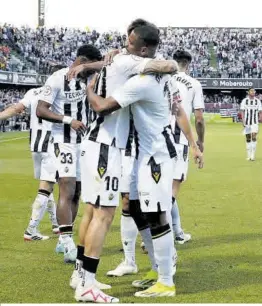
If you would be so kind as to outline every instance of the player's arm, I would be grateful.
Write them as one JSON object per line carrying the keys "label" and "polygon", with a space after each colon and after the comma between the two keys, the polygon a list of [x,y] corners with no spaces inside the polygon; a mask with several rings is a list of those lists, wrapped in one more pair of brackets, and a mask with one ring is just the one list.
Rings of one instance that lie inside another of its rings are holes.
{"label": "player's arm", "polygon": [[16,115],[21,113],[25,110],[25,106],[20,102],[21,103],[18,103],[9,107],[0,113],[0,120],[5,120],[10,118]]}
{"label": "player's arm", "polygon": [[67,76],[68,81],[70,81],[74,78],[78,78],[76,77],[81,73],[83,74],[87,72],[99,72],[103,67],[106,64],[105,61],[98,61],[96,62],[89,62],[91,63],[82,64],[72,68],[68,71]]}
{"label": "player's arm", "polygon": [[96,81],[97,76],[95,76],[89,84],[87,88],[87,94],[89,102],[93,110],[98,113],[102,115],[106,115],[118,109],[126,107],[131,104],[143,99],[144,92],[144,87],[139,80],[139,76],[134,77],[128,80],[123,86],[119,88],[113,93],[111,97],[103,98],[99,96],[94,93],[94,88]]}
{"label": "player's arm", "polygon": [[262,104],[260,100],[259,101],[259,121],[261,124],[262,120]]}
{"label": "player's arm", "polygon": [[240,107],[241,117],[243,126],[245,127],[245,112],[244,114],[245,107],[245,103],[244,105],[245,101],[244,103],[245,100],[242,100]]}
{"label": "player's arm", "polygon": [[116,110],[121,108],[121,107],[113,97],[103,98],[99,96],[94,92],[94,88],[97,80],[98,75],[96,74],[93,78],[89,83],[87,87],[86,92],[88,99],[89,102],[93,110],[97,113],[101,115],[107,115]]}
{"label": "player's arm", "polygon": [[204,103],[203,92],[201,84],[197,81],[195,84],[195,94],[193,102],[193,106],[195,118],[195,127],[197,134],[198,138],[197,143],[202,153],[204,150],[204,146],[205,126],[204,117],[203,115],[205,106]]}
{"label": "player's arm", "polygon": [[36,112],[37,117],[53,123],[57,123],[66,124],[70,125],[74,130],[79,130],[83,134],[86,128],[85,125],[81,122],[72,118],[72,117],[57,114],[50,110],[51,105],[53,104],[60,90],[59,82],[57,79],[56,75],[52,74],[48,79],[43,89],[43,91],[37,105]]}
{"label": "player's arm", "polygon": [[157,73],[164,74],[173,74],[177,72],[178,70],[178,65],[176,61],[172,60],[150,60],[142,70],[141,73],[144,74],[153,74]]}

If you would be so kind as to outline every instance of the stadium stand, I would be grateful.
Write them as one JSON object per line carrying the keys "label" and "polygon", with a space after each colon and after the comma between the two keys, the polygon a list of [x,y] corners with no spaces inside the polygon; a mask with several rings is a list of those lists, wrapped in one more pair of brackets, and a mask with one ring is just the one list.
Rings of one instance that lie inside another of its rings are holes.
{"label": "stadium stand", "polygon": [[[181,48],[188,50],[192,54],[193,58],[190,72],[193,77],[202,77],[209,78],[213,77],[232,78],[260,78],[262,71],[262,29],[206,28],[169,28],[161,28],[161,43],[159,48],[159,52],[165,58],[171,58],[173,50]],[[6,24],[0,28],[0,44],[4,44],[13,51],[11,64],[5,65],[0,65],[2,70],[47,74],[49,73],[50,65],[57,63],[70,65],[75,57],[75,52],[76,48],[85,43],[91,43],[99,47],[103,54],[112,49],[123,47],[126,41],[126,35],[118,32],[111,32],[99,33],[96,31],[89,32],[77,29],[62,28],[54,29],[39,28],[35,29],[27,27],[19,28]]]}

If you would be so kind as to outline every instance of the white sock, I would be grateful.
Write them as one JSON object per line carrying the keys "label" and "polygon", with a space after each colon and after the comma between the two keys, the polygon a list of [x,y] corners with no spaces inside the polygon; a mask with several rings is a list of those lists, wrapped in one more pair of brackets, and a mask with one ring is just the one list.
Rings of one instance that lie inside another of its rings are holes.
{"label": "white sock", "polygon": [[251,158],[252,147],[252,143],[250,142],[246,142],[247,157],[250,158]]}
{"label": "white sock", "polygon": [[251,142],[252,154],[253,159],[255,156],[257,144],[257,141],[253,141]]}
{"label": "white sock", "polygon": [[45,213],[48,201],[49,195],[49,193],[45,190],[39,190],[38,193],[37,197],[36,197],[34,202],[32,206],[32,213],[28,228],[27,229],[28,232],[33,233],[35,232],[37,228]]}
{"label": "white sock", "polygon": [[[158,266],[158,282],[159,282],[167,286],[172,286],[174,285],[172,272],[173,264],[173,257],[172,259],[173,251],[173,238],[171,230],[169,224],[166,225],[161,227],[161,231],[160,229],[154,230],[152,232],[153,243],[155,254],[156,262]],[[155,236],[156,238],[153,237]]]}
{"label": "white sock", "polygon": [[146,228],[146,229],[140,231],[140,233],[142,237],[142,239],[145,245],[146,250],[148,251],[148,255],[152,266],[152,270],[157,271],[157,266],[154,253],[154,249],[152,239],[150,228]]}
{"label": "white sock", "polygon": [[180,217],[179,210],[178,206],[177,201],[174,197],[171,211],[172,219],[172,225],[173,231],[176,237],[177,236],[184,232],[183,231],[181,227],[181,222]]}
{"label": "white sock", "polygon": [[96,274],[94,273],[92,273],[83,269],[83,279],[82,286],[90,286],[94,284],[95,280],[95,278]]}
{"label": "white sock", "polygon": [[125,261],[129,264],[134,265],[135,263],[135,252],[136,240],[138,232],[137,226],[136,225],[132,217],[124,212],[122,212],[121,221],[121,239],[123,247],[125,257]]}
{"label": "white sock", "polygon": [[47,210],[49,214],[49,218],[52,224],[53,225],[58,227],[58,224],[56,214],[56,205],[53,194],[54,193],[50,194],[47,207]]}
{"label": "white sock", "polygon": [[[173,248],[172,252],[173,256],[172,254],[173,262],[173,266],[176,265],[177,259],[178,257],[177,252],[175,246],[174,239],[173,241],[172,248]],[[172,229],[173,222],[172,218],[171,211],[168,213],[167,214],[167,220],[169,224],[171,231],[172,237],[174,237],[173,227]]]}

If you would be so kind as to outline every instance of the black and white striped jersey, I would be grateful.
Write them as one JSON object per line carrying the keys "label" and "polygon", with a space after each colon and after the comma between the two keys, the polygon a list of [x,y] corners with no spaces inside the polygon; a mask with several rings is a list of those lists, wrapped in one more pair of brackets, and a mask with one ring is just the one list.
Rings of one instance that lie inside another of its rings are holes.
{"label": "black and white striped jersey", "polygon": [[[99,75],[96,87],[96,93],[104,98],[107,97],[112,96],[113,92],[123,85],[132,75],[140,74],[144,69],[146,65],[151,59],[147,58],[143,58],[128,54],[125,51],[115,56],[112,64],[103,67]],[[95,119],[88,128],[86,139],[100,143],[106,144],[110,146],[114,146],[121,149],[125,149],[127,144],[129,132],[130,118],[129,108],[124,108],[114,112],[110,115],[104,116],[97,115],[93,117]]]}
{"label": "black and white striped jersey", "polygon": [[[69,116],[86,124],[86,104],[85,106],[86,98],[86,84],[78,80],[73,79],[69,83],[66,78],[69,68],[64,68],[54,73],[54,74],[49,77],[43,89],[41,100],[45,101],[51,104],[51,110],[55,113],[60,115]],[[74,144],[81,143],[83,137],[69,126],[71,125],[60,123],[53,123],[52,128],[52,134],[54,138],[54,142],[63,143],[69,143]]]}
{"label": "black and white striped jersey", "polygon": [[243,99],[241,103],[240,109],[244,112],[244,123],[246,126],[257,125],[259,122],[259,112],[262,111],[261,101],[257,98],[252,98],[252,99],[248,97],[244,99]]}
{"label": "black and white striped jersey", "polygon": [[[180,94],[181,102],[189,121],[192,114],[192,111],[198,109],[205,109],[203,94],[202,86],[199,81],[186,74],[185,72],[180,72],[172,76],[172,78],[175,82]],[[179,144],[188,145],[188,141],[184,134],[180,128],[177,123],[176,117],[172,114],[171,121],[172,130],[174,135],[175,143]]]}
{"label": "black and white striped jersey", "polygon": [[48,152],[50,147],[51,135],[52,123],[46,121],[38,118],[36,115],[36,110],[39,98],[43,88],[38,88],[36,89],[31,89],[28,91],[20,102],[27,108],[30,108],[31,112],[30,117],[30,148],[32,152]]}

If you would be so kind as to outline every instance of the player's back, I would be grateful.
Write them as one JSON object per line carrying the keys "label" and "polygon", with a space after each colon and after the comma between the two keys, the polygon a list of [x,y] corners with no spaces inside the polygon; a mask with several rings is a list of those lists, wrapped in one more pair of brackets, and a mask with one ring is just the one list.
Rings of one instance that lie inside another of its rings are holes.
{"label": "player's back", "polygon": [[[122,52],[114,58],[112,64],[103,67],[99,75],[95,91],[99,95],[105,98],[111,96],[115,90],[124,85],[125,82],[133,75],[139,73],[150,59],[145,59]],[[119,148],[124,149],[126,146],[130,127],[129,112],[128,108],[124,108],[116,111],[109,115],[105,116],[97,116],[95,121],[91,125],[88,130],[87,139],[97,142],[118,147]]]}
{"label": "player's back", "polygon": [[36,109],[38,104],[39,99],[43,89],[41,88],[37,88],[35,89],[30,89],[25,95],[21,102],[25,107],[30,108],[30,147],[32,152],[47,152],[49,148],[49,144],[51,137],[52,123],[41,119],[37,117],[36,113]]}
{"label": "player's back", "polygon": [[[182,101],[182,105],[184,109],[189,120],[190,120],[192,113],[193,109],[204,109],[204,102],[202,88],[200,82],[184,72],[179,72],[171,77],[176,81],[177,87],[179,91],[180,97]],[[176,143],[180,143],[188,146],[188,141],[176,122],[175,116],[172,116],[171,120],[171,124],[172,128],[175,138]]]}
{"label": "player's back", "polygon": [[143,91],[143,98],[138,102],[131,104],[131,110],[133,117],[137,138],[139,154],[142,154],[149,157],[154,157],[156,162],[160,163],[168,159],[173,158],[176,154],[172,138],[169,119],[169,115],[170,111],[169,102],[165,97],[164,88],[169,78],[152,75],[139,75],[134,77],[129,81],[133,82],[134,87],[138,87],[138,91]]}

